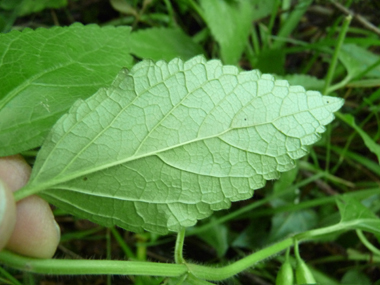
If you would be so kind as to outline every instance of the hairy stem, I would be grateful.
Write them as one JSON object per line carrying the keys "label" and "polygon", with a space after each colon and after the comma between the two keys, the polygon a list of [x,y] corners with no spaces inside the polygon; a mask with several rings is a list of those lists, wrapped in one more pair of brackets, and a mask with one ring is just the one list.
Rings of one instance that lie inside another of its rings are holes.
{"label": "hairy stem", "polygon": [[183,251],[184,241],[186,233],[186,229],[182,229],[179,233],[178,231],[175,247],[175,256],[174,254],[175,262],[178,264],[184,264],[185,262],[183,255]]}
{"label": "hairy stem", "polygon": [[257,263],[271,256],[276,255],[294,245],[295,242],[302,241],[311,240],[321,236],[339,231],[351,229],[356,229],[360,226],[361,220],[357,221],[341,222],[335,225],[323,228],[307,231],[285,239],[256,252],[229,265],[222,267],[212,267],[193,264],[189,263],[185,263],[182,254],[183,243],[185,235],[184,229],[178,234],[175,253],[175,257],[177,264],[173,264],[149,262],[121,261],[103,260],[76,260],[54,259],[37,259],[20,256],[5,250],[0,253],[0,262],[10,267],[25,271],[44,274],[67,275],[104,275],[108,274],[115,275],[136,275],[155,276],[178,277],[186,274],[190,274],[199,279],[213,281],[220,281],[231,277],[253,266]]}
{"label": "hairy stem", "polygon": [[132,275],[155,276],[160,276],[175,277],[180,276],[188,272],[186,265],[182,264],[173,264],[149,262],[131,261],[107,260],[78,260],[56,259],[38,259],[21,256],[6,250],[0,252],[0,262],[8,266],[24,271],[44,274],[63,275],[104,275],[108,274],[115,275]]}
{"label": "hairy stem", "polygon": [[220,281],[231,277],[251,267],[257,263],[269,257],[279,253],[284,250],[293,245],[294,241],[292,237],[291,237],[263,249],[224,267],[214,268],[192,264],[187,264],[191,273],[198,278],[213,281]]}

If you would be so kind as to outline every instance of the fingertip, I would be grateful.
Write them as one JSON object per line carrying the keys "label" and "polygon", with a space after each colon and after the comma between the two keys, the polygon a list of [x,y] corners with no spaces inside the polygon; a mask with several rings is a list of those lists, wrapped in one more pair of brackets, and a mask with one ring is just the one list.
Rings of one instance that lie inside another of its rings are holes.
{"label": "fingertip", "polygon": [[11,250],[20,254],[32,257],[41,258],[51,258],[54,254],[57,248],[60,238],[60,231],[53,214],[48,203],[39,197],[35,196],[31,196],[22,200],[17,203],[17,214],[18,218],[12,235],[6,247]]}
{"label": "fingertip", "polygon": [[[39,258],[50,258],[54,255],[60,239],[60,231],[50,207],[48,203],[41,198],[36,196],[31,196],[24,199],[15,204],[11,190],[16,191],[27,183],[31,171],[30,167],[20,155],[6,157],[0,158],[0,177],[9,190],[3,200],[0,195],[0,212],[4,208],[4,217],[10,216],[13,217],[12,223],[6,227],[12,226],[13,229],[7,230],[8,234],[6,248],[22,255]],[[5,236],[3,237],[4,230],[0,227],[0,241],[5,240]]]}

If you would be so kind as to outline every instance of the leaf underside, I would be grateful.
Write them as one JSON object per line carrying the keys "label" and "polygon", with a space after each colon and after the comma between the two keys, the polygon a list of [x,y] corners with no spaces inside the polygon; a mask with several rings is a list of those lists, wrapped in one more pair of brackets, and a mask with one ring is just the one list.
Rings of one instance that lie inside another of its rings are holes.
{"label": "leaf underside", "polygon": [[228,208],[232,202],[250,198],[254,190],[263,187],[267,179],[278,179],[279,173],[294,168],[295,160],[307,154],[307,146],[317,141],[324,130],[324,126],[333,120],[333,113],[343,105],[343,99],[324,96],[314,91],[305,91],[301,86],[290,86],[287,82],[256,71],[240,72],[234,66],[223,66],[219,60],[206,61],[201,55],[185,62],[177,58],[168,63],[161,61],[156,63],[146,60],[134,66],[130,72],[122,70],[110,88],[100,90],[86,101],[78,101],[54,126],[39,154],[28,186],[46,190],[40,193],[45,199],[73,214],[106,226],[117,225],[128,230],[139,232],[146,230],[161,234],[191,226],[198,220],[209,216],[214,211]]}

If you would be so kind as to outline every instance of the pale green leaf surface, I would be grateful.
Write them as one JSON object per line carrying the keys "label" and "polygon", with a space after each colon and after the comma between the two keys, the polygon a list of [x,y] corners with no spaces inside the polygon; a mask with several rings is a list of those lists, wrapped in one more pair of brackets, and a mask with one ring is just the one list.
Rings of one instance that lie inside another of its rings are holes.
{"label": "pale green leaf surface", "polygon": [[0,35],[0,156],[18,153],[41,145],[51,127],[62,114],[79,98],[86,98],[95,92],[101,87],[110,85],[122,67],[132,67],[132,58],[129,54],[128,39],[130,28],[126,27],[109,27],[101,28],[95,25],[84,26],[76,23],[70,27],[32,30],[27,29],[22,32],[16,31]]}
{"label": "pale green leaf surface", "polygon": [[240,58],[243,51],[246,45],[253,19],[253,10],[249,1],[236,1],[232,2],[215,0],[201,0],[200,3],[204,13],[206,23],[210,29],[213,36],[220,46],[222,59],[225,64],[236,64]]}
{"label": "pale green leaf surface", "polygon": [[342,106],[343,100],[288,85],[287,81],[275,81],[272,76],[255,71],[239,72],[235,66],[222,66],[219,60],[207,61],[201,55],[186,62],[176,59],[168,63],[161,61],[156,63],[146,60],[136,65],[130,72],[124,71],[119,74],[112,87],[100,90],[93,96],[84,101],[79,101],[55,125],[39,153],[30,182],[22,191],[30,193],[50,189],[41,193],[43,197],[65,210],[103,225],[116,225],[132,231],[146,230],[162,234],[194,225],[197,220],[211,215],[212,211],[229,208],[231,202],[251,198],[254,189],[264,187],[266,179],[275,179],[279,177],[279,173],[294,168],[296,159],[307,154],[307,146],[317,141],[328,123],[335,117],[331,114]]}
{"label": "pale green leaf surface", "polygon": [[143,59],[162,60],[170,61],[174,58],[179,57],[184,60],[186,60],[200,54],[204,54],[204,50],[180,29],[164,28],[151,28],[149,29],[141,30],[131,33],[131,53]]}

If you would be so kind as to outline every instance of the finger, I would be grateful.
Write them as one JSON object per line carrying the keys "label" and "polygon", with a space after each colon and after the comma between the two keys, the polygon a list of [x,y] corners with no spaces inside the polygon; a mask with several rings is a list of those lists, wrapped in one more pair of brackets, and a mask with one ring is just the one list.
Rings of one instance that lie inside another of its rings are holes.
{"label": "finger", "polygon": [[12,191],[5,186],[3,182],[0,181],[0,250],[2,250],[9,240],[14,228],[16,221],[16,205],[14,200]]}
{"label": "finger", "polygon": [[[16,205],[17,217],[15,226],[6,248],[23,255],[40,258],[51,258],[54,254],[58,245],[60,236],[60,232],[49,205],[46,201],[36,196],[31,196],[19,201]],[[0,158],[0,177],[9,187],[13,192],[25,185],[29,178],[31,170],[29,166],[21,156],[11,156],[4,158]]]}

